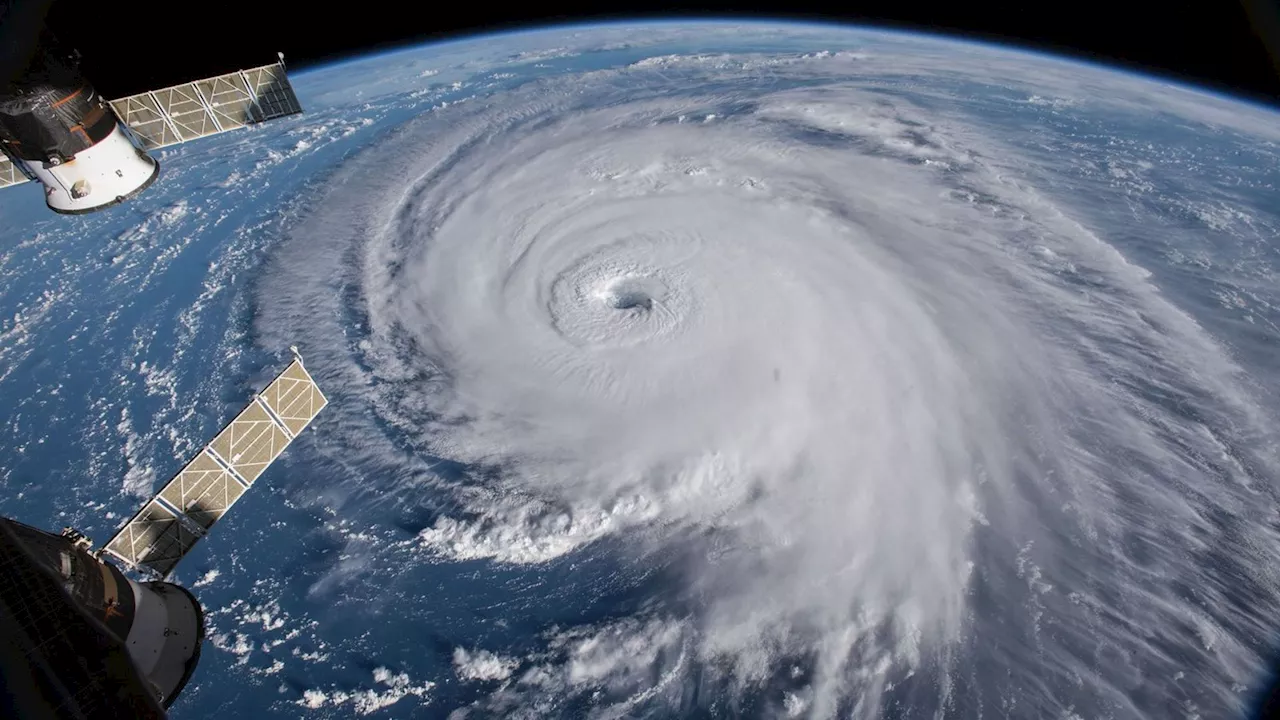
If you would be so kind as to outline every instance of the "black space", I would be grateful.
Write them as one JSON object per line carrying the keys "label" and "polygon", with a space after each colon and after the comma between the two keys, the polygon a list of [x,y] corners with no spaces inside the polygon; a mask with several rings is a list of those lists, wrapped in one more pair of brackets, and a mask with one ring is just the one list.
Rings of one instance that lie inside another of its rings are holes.
{"label": "black space", "polygon": [[212,4],[145,5],[79,0],[0,0],[0,8],[7,3],[48,5],[48,25],[63,43],[81,51],[86,75],[109,98],[274,60],[279,49],[294,69],[375,49],[512,27],[639,17],[710,16],[747,18],[776,16],[923,30],[1009,42],[1117,64],[1280,105],[1280,0],[1083,0],[1067,3],[998,3],[991,0],[937,4],[892,0],[846,1],[841,9],[801,1],[769,4],[652,2],[642,5],[589,6],[560,3],[328,3],[291,0],[226,0]]}

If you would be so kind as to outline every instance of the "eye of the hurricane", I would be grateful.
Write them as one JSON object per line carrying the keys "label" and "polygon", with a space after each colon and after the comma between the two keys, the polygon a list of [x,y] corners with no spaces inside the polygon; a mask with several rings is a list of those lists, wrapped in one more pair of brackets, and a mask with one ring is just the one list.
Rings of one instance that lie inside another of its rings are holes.
{"label": "eye of the hurricane", "polygon": [[660,281],[652,278],[636,277],[629,277],[610,281],[597,294],[597,298],[608,306],[618,310],[636,312],[647,312],[653,309],[655,302],[661,302],[665,289]]}
{"label": "eye of the hurricane", "polygon": [[697,322],[698,310],[695,293],[690,292],[688,274],[680,268],[647,266],[642,263],[623,263],[611,262],[592,254],[555,275],[547,307],[549,324],[560,336],[574,345],[602,348],[627,346],[655,340]]}

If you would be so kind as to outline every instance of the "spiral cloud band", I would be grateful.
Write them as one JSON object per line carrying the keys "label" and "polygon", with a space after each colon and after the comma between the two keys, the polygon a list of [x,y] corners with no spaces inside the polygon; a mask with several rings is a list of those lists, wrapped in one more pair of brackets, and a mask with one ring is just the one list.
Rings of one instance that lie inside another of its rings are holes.
{"label": "spiral cloud band", "polygon": [[506,682],[481,707],[542,713],[587,693],[619,715],[653,702],[677,708],[691,685],[712,683],[782,713],[846,714],[1011,707],[1024,716],[1186,713],[1234,709],[1263,657],[1247,641],[1269,625],[1258,609],[1278,598],[1260,569],[1277,546],[1272,521],[1262,522],[1277,465],[1251,442],[1275,427],[1250,395],[1247,378],[1207,333],[1159,292],[1147,273],[1074,218],[1075,197],[1036,186],[1022,156],[963,114],[858,83],[859,56],[836,54],[771,68],[767,77],[806,77],[808,84],[764,82],[752,64],[663,57],[623,70],[556,78],[424,113],[345,165],[290,230],[261,293],[259,328],[269,342],[298,339],[334,400],[335,438],[362,489],[341,491],[354,509],[413,484],[430,489],[437,512],[407,544],[417,562],[473,560],[531,569],[604,546],[626,567],[664,566],[679,579],[658,586],[636,616],[558,631],[541,655],[489,662]]}

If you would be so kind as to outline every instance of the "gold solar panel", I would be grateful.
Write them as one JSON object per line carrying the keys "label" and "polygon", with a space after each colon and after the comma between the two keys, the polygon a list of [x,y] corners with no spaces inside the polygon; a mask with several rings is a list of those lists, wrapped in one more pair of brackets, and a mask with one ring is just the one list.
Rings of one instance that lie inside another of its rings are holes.
{"label": "gold solar panel", "polygon": [[29,178],[12,163],[8,156],[0,153],[0,188],[27,182]]}
{"label": "gold solar panel", "polygon": [[141,93],[109,102],[119,118],[139,139],[146,149],[158,148],[302,112],[301,106],[287,76],[284,65],[280,62]]}
{"label": "gold solar panel", "polygon": [[300,362],[294,361],[259,395],[269,408],[283,423],[292,435],[296,436],[313,420],[328,402]]}
{"label": "gold solar panel", "polygon": [[172,480],[158,494],[168,505],[185,514],[203,528],[208,529],[218,520],[243,493],[246,488],[207,452],[201,452]]}
{"label": "gold solar panel", "polygon": [[183,524],[176,514],[152,498],[106,546],[106,551],[125,561],[132,566],[151,570],[162,576],[167,575],[184,555],[195,545],[201,535]]}
{"label": "gold solar panel", "polygon": [[209,449],[249,484],[253,483],[261,474],[284,450],[292,439],[258,402],[253,402],[234,419],[209,445]]}
{"label": "gold solar panel", "polygon": [[300,358],[296,358],[190,461],[105,545],[105,551],[134,568],[145,568],[165,577],[208,530],[216,523],[327,404],[327,400],[303,366]]}
{"label": "gold solar panel", "polygon": [[253,122],[260,122],[303,112],[300,104],[291,86],[282,63],[244,70],[240,74],[244,80],[246,86],[250,88],[255,100]]}

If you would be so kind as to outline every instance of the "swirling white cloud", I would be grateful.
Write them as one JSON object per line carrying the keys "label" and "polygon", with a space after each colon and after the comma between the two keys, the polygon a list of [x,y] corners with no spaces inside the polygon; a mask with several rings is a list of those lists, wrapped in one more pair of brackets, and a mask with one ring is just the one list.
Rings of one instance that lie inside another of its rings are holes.
{"label": "swirling white cloud", "polygon": [[[1247,513],[1251,484],[1275,475],[1274,457],[1258,453],[1241,463],[1219,434],[1227,426],[1242,437],[1264,434],[1272,422],[1250,397],[1240,370],[1208,333],[1163,297],[1146,273],[1072,218],[1071,207],[1018,172],[1025,159],[971,120],[850,79],[867,56],[845,53],[763,65],[667,58],[621,70],[550,79],[431,113],[408,124],[341,169],[275,257],[259,309],[265,338],[302,340],[311,365],[333,393],[346,459],[368,478],[425,476],[456,503],[413,539],[423,558],[536,565],[617,539],[639,558],[679,551],[686,602],[680,612],[656,602],[650,617],[549,640],[563,663],[503,661],[496,704],[577,691],[584,673],[632,701],[654,663],[673,673],[701,662],[742,687],[803,672],[803,688],[776,699],[781,712],[875,714],[885,693],[903,692],[914,670],[936,679],[913,690],[941,706],[969,672],[956,658],[982,655],[1025,691],[1024,707],[1057,712],[1070,677],[1093,685],[1094,709],[1149,711],[1163,701],[1135,699],[1125,677],[1103,676],[1099,653],[1121,658],[1135,676],[1171,677],[1180,664],[1141,628],[1258,627],[1257,617],[1234,607],[1198,563],[1219,511]],[[1224,638],[1199,670],[1224,688],[1257,665],[1255,651]],[[1240,529],[1238,565],[1247,571],[1276,539],[1262,527]],[[1194,579],[1227,608],[1214,621],[1179,593]],[[463,472],[433,472],[427,456],[459,463]],[[1231,692],[1213,690],[1202,701],[1231,706]],[[1195,423],[1165,400],[1195,403]],[[1000,643],[974,651],[1003,624]]]}

